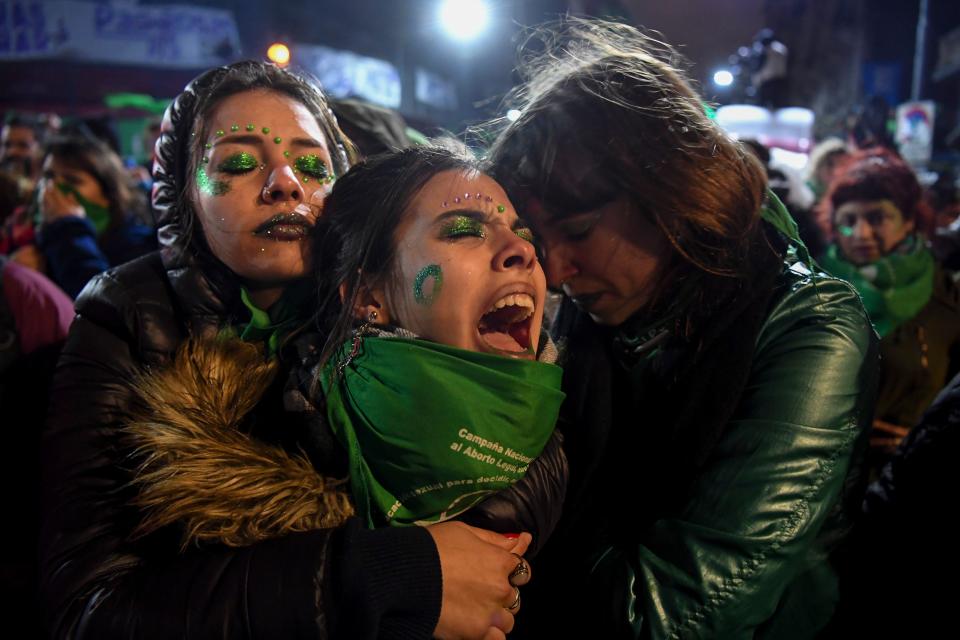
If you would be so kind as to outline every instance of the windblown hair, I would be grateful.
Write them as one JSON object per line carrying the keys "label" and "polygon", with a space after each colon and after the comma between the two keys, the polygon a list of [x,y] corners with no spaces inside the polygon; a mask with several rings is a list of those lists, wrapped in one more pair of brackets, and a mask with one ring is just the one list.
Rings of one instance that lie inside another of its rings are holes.
{"label": "windblown hair", "polygon": [[625,197],[635,212],[659,227],[674,251],[661,270],[650,301],[653,306],[681,278],[690,281],[698,272],[728,277],[746,277],[745,248],[756,236],[766,185],[764,169],[755,158],[729,137],[707,116],[705,105],[679,67],[679,58],[673,49],[630,26],[610,22],[569,18],[536,30],[521,48],[522,61],[519,71],[524,81],[505,101],[522,114],[513,123],[492,123],[493,130],[501,129],[489,153],[492,176],[502,184],[519,208],[535,198],[552,217],[561,217],[591,210]]}
{"label": "windblown hair", "polygon": [[835,236],[834,212],[845,203],[853,201],[891,200],[900,211],[905,221],[914,220],[918,231],[930,231],[933,221],[933,214],[923,197],[923,192],[914,172],[900,157],[882,146],[854,152],[837,167],[826,195],[818,206],[818,218],[827,238],[833,240]]}
{"label": "windblown hair", "polygon": [[277,361],[265,359],[258,346],[238,340],[189,340],[180,348],[172,366],[165,370],[148,372],[133,383],[139,401],[126,430],[138,468],[134,481],[139,490],[135,504],[145,515],[133,535],[139,538],[171,525],[181,525],[183,546],[206,542],[243,546],[291,533],[338,526],[354,513],[346,482],[321,477],[306,456],[290,454],[278,446],[257,440],[242,429],[243,422],[276,375]]}
{"label": "windblown hair", "polygon": [[[451,139],[443,139],[426,146],[418,146],[391,153],[375,155],[354,166],[346,175],[337,180],[324,205],[324,214],[318,222],[313,246],[314,274],[319,283],[319,302],[318,323],[323,333],[329,337],[321,359],[326,360],[350,334],[354,321],[354,305],[362,287],[376,285],[395,275],[396,231],[406,214],[409,204],[424,185],[438,173],[456,171],[468,174],[480,172],[480,163],[465,146]],[[341,285],[346,289],[343,301],[339,298]]]}
{"label": "windblown hair", "polygon": [[144,221],[147,219],[145,198],[131,186],[131,179],[124,168],[120,157],[105,143],[91,136],[73,135],[52,138],[44,147],[44,159],[51,156],[66,165],[89,174],[96,180],[109,204],[110,228],[120,225],[130,216]]}
{"label": "windblown hair", "polygon": [[195,187],[195,175],[204,155],[204,141],[208,139],[210,132],[210,116],[223,100],[235,94],[258,89],[275,92],[287,96],[304,105],[315,118],[328,146],[336,176],[342,175],[360,156],[352,142],[343,134],[329,105],[327,97],[316,81],[304,75],[280,68],[268,62],[247,60],[209,71],[195,81],[206,84],[193,108],[194,117],[191,135],[187,139],[177,141],[181,145],[187,145],[188,161],[184,184],[179,185],[181,215],[184,220],[184,228],[193,231],[195,219],[191,197]]}

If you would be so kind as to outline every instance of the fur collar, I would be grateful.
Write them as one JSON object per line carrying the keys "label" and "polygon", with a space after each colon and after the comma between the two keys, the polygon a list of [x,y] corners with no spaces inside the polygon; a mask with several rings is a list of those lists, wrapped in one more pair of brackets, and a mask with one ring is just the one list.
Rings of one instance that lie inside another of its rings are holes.
{"label": "fur collar", "polygon": [[234,339],[190,340],[180,348],[172,365],[163,371],[149,372],[132,383],[139,400],[125,432],[131,441],[136,469],[134,483],[139,491],[135,504],[144,515],[134,535],[140,537],[172,524],[182,527],[184,547],[197,543],[219,543],[239,547],[291,533],[338,526],[354,513],[347,480],[322,477],[302,452],[292,452],[254,438],[241,429],[244,417],[253,410],[276,375],[276,360],[265,360],[260,347]]}

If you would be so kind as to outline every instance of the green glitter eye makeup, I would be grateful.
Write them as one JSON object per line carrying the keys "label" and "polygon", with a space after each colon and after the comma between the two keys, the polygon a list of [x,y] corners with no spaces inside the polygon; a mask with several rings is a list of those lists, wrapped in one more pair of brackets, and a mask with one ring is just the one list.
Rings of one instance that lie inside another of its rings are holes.
{"label": "green glitter eye makeup", "polygon": [[329,181],[331,177],[326,165],[319,155],[315,154],[308,154],[297,158],[294,162],[294,169],[306,176]]}
{"label": "green glitter eye makeup", "polygon": [[231,132],[237,132],[239,129],[239,125],[235,124],[232,124],[230,128]]}
{"label": "green glitter eye makeup", "polygon": [[454,239],[466,236],[473,237],[485,238],[485,235],[483,222],[467,216],[458,216],[445,224],[441,231],[442,237],[449,239]]}
{"label": "green glitter eye makeup", "polygon": [[520,238],[532,244],[534,241],[534,237],[532,231],[528,228],[518,228],[513,230],[516,235]]}
{"label": "green glitter eye makeup", "polygon": [[[430,264],[421,269],[418,273],[414,281],[414,296],[417,303],[429,307],[439,295],[442,289],[443,280],[441,267],[436,264]],[[425,295],[424,290],[424,286],[427,280],[432,280],[431,294]]]}
{"label": "green glitter eye makeup", "polygon": [[251,154],[247,152],[239,152],[228,157],[218,166],[218,170],[230,173],[243,173],[254,169],[259,166],[258,160]]}
{"label": "green glitter eye makeup", "polygon": [[247,124],[246,127],[246,131],[251,132],[255,130],[255,125],[251,124]]}

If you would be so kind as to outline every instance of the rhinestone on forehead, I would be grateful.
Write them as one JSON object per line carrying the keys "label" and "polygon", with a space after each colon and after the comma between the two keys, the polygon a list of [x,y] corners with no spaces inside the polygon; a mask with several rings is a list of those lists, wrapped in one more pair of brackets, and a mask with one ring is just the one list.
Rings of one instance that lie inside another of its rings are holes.
{"label": "rhinestone on forehead", "polygon": [[[454,204],[459,204],[462,202],[473,199],[477,201],[482,201],[489,204],[494,202],[493,197],[479,192],[472,194],[468,192],[463,194],[463,196],[454,196],[452,200]],[[504,213],[506,209],[505,205],[501,204],[496,204],[496,211],[499,213]],[[443,200],[441,204],[442,208],[448,208],[450,204],[450,200]]]}

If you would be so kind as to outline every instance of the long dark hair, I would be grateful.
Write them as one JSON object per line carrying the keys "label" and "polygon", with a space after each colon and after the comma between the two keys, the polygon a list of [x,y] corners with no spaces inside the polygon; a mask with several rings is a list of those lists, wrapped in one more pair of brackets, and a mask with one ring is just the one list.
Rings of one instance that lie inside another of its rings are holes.
{"label": "long dark hair", "polygon": [[[323,215],[316,226],[313,245],[314,275],[318,282],[320,304],[317,319],[321,332],[328,336],[322,359],[326,360],[350,334],[354,321],[353,309],[361,287],[382,283],[393,275],[396,255],[396,232],[412,199],[431,178],[445,171],[480,172],[479,162],[465,146],[453,140],[438,140],[427,146],[418,146],[391,153],[375,155],[356,165],[337,181],[325,202]],[[345,298],[340,301],[340,289],[345,284]]]}
{"label": "long dark hair", "polygon": [[131,179],[124,168],[121,159],[104,143],[92,137],[73,136],[53,137],[44,147],[44,159],[51,156],[68,166],[89,174],[96,180],[108,202],[110,221],[108,230],[120,225],[130,216],[142,220],[146,218],[145,199],[131,184]]}
{"label": "long dark hair", "polygon": [[680,68],[680,59],[672,48],[624,24],[570,18],[537,30],[520,50],[526,57],[519,70],[525,82],[505,100],[521,114],[514,122],[501,121],[490,125],[498,135],[490,150],[491,175],[502,184],[519,208],[531,198],[538,198],[550,213],[560,216],[586,212],[626,195],[637,213],[659,228],[673,249],[656,278],[649,307],[655,307],[682,279],[689,286],[707,276],[745,280],[751,274],[743,256],[758,236],[766,183],[765,171],[757,160],[707,116],[704,103]]}

